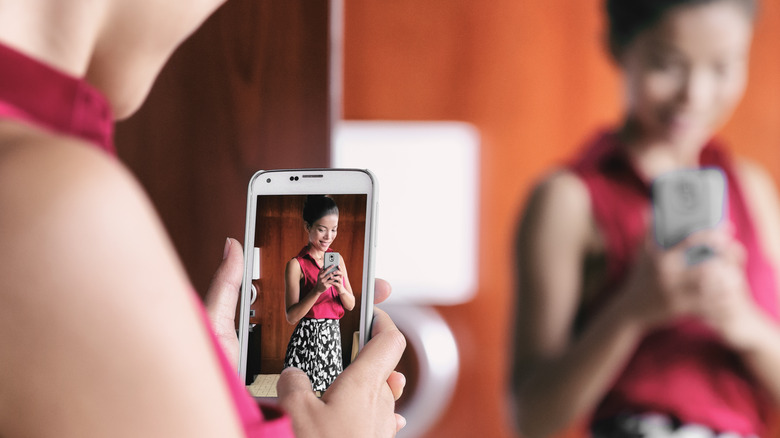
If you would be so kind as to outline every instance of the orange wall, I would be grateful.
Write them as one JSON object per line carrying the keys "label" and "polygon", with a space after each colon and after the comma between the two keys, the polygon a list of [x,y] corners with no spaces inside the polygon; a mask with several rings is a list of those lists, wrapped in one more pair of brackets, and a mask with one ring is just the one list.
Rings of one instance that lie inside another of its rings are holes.
{"label": "orange wall", "polygon": [[[492,0],[484,3],[471,0],[345,0],[344,94],[343,107],[345,119],[460,120],[475,124],[482,135],[481,168],[480,286],[477,297],[469,304],[440,309],[454,331],[462,352],[463,374],[448,412],[428,437],[512,437],[505,409],[504,394],[512,297],[511,247],[516,219],[529,188],[538,177],[572,152],[595,128],[614,122],[619,114],[621,98],[619,77],[602,50],[601,1],[544,0],[540,1]],[[780,5],[765,0],[757,31],[752,61],[751,81],[745,100],[724,132],[736,151],[766,164],[775,179],[780,181],[780,55],[774,43],[780,39]]]}

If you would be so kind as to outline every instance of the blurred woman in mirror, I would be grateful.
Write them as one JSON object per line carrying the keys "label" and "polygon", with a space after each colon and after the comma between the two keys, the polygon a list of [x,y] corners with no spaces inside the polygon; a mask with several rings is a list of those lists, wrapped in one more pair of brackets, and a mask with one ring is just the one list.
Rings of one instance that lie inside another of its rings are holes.
{"label": "blurred woman in mirror", "polygon": [[[780,400],[780,335],[777,273],[780,266],[780,208],[773,182],[760,166],[732,155],[715,135],[742,97],[757,5],[753,0],[606,0],[609,29],[609,51],[623,75],[625,90],[624,120],[620,126],[602,131],[586,142],[580,154],[534,189],[523,214],[517,241],[518,307],[512,387],[517,423],[525,437],[548,437],[575,421],[586,420],[595,437],[689,436],[690,432],[711,436],[731,432],[735,437],[766,434],[769,415]],[[671,249],[663,250],[652,240],[650,182],[661,173],[677,169],[718,166],[726,174],[729,197],[725,223],[719,228],[694,233]],[[685,250],[699,244],[715,249],[716,256],[692,266],[685,263]]]}

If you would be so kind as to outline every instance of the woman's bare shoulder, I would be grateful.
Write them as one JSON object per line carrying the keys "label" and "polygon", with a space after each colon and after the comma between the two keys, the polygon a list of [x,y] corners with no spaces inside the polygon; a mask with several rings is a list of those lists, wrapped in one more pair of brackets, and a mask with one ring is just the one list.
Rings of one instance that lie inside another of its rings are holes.
{"label": "woman's bare shoulder", "polygon": [[55,134],[29,126],[5,122],[0,127],[0,195],[3,202],[25,201],[29,203],[39,203],[45,200],[50,201],[54,198],[76,194],[89,194],[94,192],[82,190],[92,187],[118,188],[115,184],[135,186],[134,180],[118,161],[108,156],[93,146],[79,139]]}
{"label": "woman's bare shoulder", "polygon": [[735,160],[735,169],[739,180],[746,192],[751,192],[756,189],[760,191],[759,195],[763,195],[767,192],[771,193],[775,191],[773,179],[767,170],[758,162],[748,158],[739,156]]}
{"label": "woman's bare shoulder", "polygon": [[26,126],[10,126],[0,125],[0,233],[5,234],[4,242],[15,242],[25,238],[24,245],[37,244],[46,246],[59,245],[69,251],[88,242],[96,248],[118,242],[120,236],[115,232],[124,229],[133,234],[135,227],[152,227],[156,234],[164,233],[151,204],[140,185],[120,162],[81,140],[54,134]]}
{"label": "woman's bare shoulder", "polygon": [[738,156],[735,167],[738,179],[750,213],[753,219],[765,250],[769,252],[772,258],[780,265],[780,200],[776,186],[776,182],[767,170],[757,162]]}
{"label": "woman's bare shoulder", "polygon": [[286,267],[288,271],[290,270],[294,270],[301,271],[302,267],[301,269],[300,263],[296,256],[287,261]]}
{"label": "woman's bare shoulder", "polygon": [[149,267],[148,261],[154,260],[162,266],[173,267],[165,278],[177,277],[179,285],[186,285],[183,269],[177,272],[177,258],[151,203],[136,180],[118,161],[80,140],[51,133],[27,126],[3,123],[0,127],[0,242],[0,275],[5,281],[0,293],[18,294],[20,290],[28,291],[24,296],[32,299],[36,293],[51,294],[54,287],[58,292],[71,294],[69,303],[96,298],[88,294],[98,287],[114,284],[114,289],[122,289],[140,281],[127,280],[117,283],[117,279]]}
{"label": "woman's bare shoulder", "polygon": [[[205,393],[221,401],[214,406],[230,419],[230,408],[218,370],[189,282],[163,227],[140,186],[126,169],[117,161],[81,141],[22,126],[0,123],[0,243],[0,297],[4,304],[0,308],[0,350],[4,351],[0,362],[6,373],[0,374],[0,404],[18,403],[18,411],[32,414],[14,417],[0,413],[0,431],[24,431],[25,435],[79,436],[73,419],[94,418],[93,435],[108,435],[111,427],[132,431],[136,435],[180,436],[190,423],[176,419],[185,416],[206,419],[215,408],[206,402],[188,402]],[[164,423],[138,422],[136,418],[170,418]],[[47,422],[40,422],[40,412],[46,412]],[[69,403],[76,396],[85,403]],[[52,381],[59,391],[48,391]],[[36,382],[32,386],[16,382]]]}
{"label": "woman's bare shoulder", "polygon": [[542,177],[532,189],[524,209],[523,222],[536,227],[543,227],[560,225],[566,227],[580,223],[587,226],[591,211],[590,196],[586,185],[576,174],[566,169],[555,169]]}
{"label": "woman's bare shoulder", "polygon": [[569,169],[563,168],[556,168],[547,173],[539,182],[536,186],[536,190],[551,194],[556,196],[565,197],[566,200],[573,201],[588,196],[587,188],[582,179]]}
{"label": "woman's bare shoulder", "polygon": [[754,219],[758,221],[760,227],[762,222],[769,223],[780,219],[777,215],[778,203],[778,196],[775,182],[767,170],[757,162],[742,157],[738,157],[735,164],[736,175],[741,187],[749,209]]}

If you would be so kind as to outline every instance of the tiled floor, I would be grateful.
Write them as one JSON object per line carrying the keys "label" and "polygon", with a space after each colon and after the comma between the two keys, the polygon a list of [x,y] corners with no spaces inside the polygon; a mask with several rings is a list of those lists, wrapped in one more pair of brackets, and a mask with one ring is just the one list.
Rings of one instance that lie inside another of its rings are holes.
{"label": "tiled floor", "polygon": [[277,397],[276,385],[280,375],[278,374],[272,374],[268,375],[258,375],[253,382],[248,388],[251,394],[256,397]]}

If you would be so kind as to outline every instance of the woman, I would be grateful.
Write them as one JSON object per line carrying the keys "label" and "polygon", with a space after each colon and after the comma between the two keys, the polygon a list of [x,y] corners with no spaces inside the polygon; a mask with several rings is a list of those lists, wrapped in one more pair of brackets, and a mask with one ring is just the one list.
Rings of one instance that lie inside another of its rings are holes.
{"label": "woman", "polygon": [[285,367],[296,367],[303,370],[309,376],[314,391],[324,392],[343,370],[341,337],[339,319],[355,307],[355,298],[347,274],[345,263],[342,256],[336,269],[325,268],[323,261],[326,252],[332,251],[331,246],[337,235],[339,211],[334,199],[324,196],[308,196],[303,209],[304,227],[308,236],[308,242],[298,254],[287,263],[285,271],[285,301],[286,317],[289,323],[297,325],[288,343],[285,359]]}
{"label": "woman", "polygon": [[[668,436],[693,430],[709,436],[730,431],[742,436],[765,434],[768,415],[780,398],[780,330],[776,273],[780,264],[780,210],[775,190],[768,175],[757,165],[732,157],[713,136],[743,95],[756,4],[750,0],[608,0],[609,50],[624,76],[626,105],[623,125],[600,133],[586,144],[581,155],[539,184],[530,198],[521,223],[518,241],[519,297],[513,387],[519,428],[529,437],[549,436],[577,419],[587,418],[593,436]],[[651,237],[649,182],[665,171],[700,166],[721,166],[728,179],[729,205],[727,224],[717,229],[696,233],[667,251],[659,248]],[[714,248],[717,256],[695,266],[685,265],[685,249],[702,244]]]}
{"label": "woman", "polygon": [[233,319],[242,269],[242,246],[228,238],[222,263],[209,293],[209,309],[215,331],[228,353],[222,351],[172,245],[145,194],[127,170],[114,157],[111,139],[114,119],[128,117],[141,105],[157,74],[176,46],[222,3],[218,1],[42,0],[0,3],[0,153],[0,399],[0,436],[103,437],[107,436],[226,437],[251,436],[323,436],[323,430],[339,436],[393,436],[404,421],[393,414],[393,401],[403,387],[403,377],[391,372],[403,349],[404,341],[387,316],[378,311],[374,337],[351,368],[333,384],[328,395],[319,401],[310,392],[306,375],[296,369],[282,374],[278,388],[281,402],[291,418],[269,408],[260,411],[238,381],[234,366],[236,342]]}

